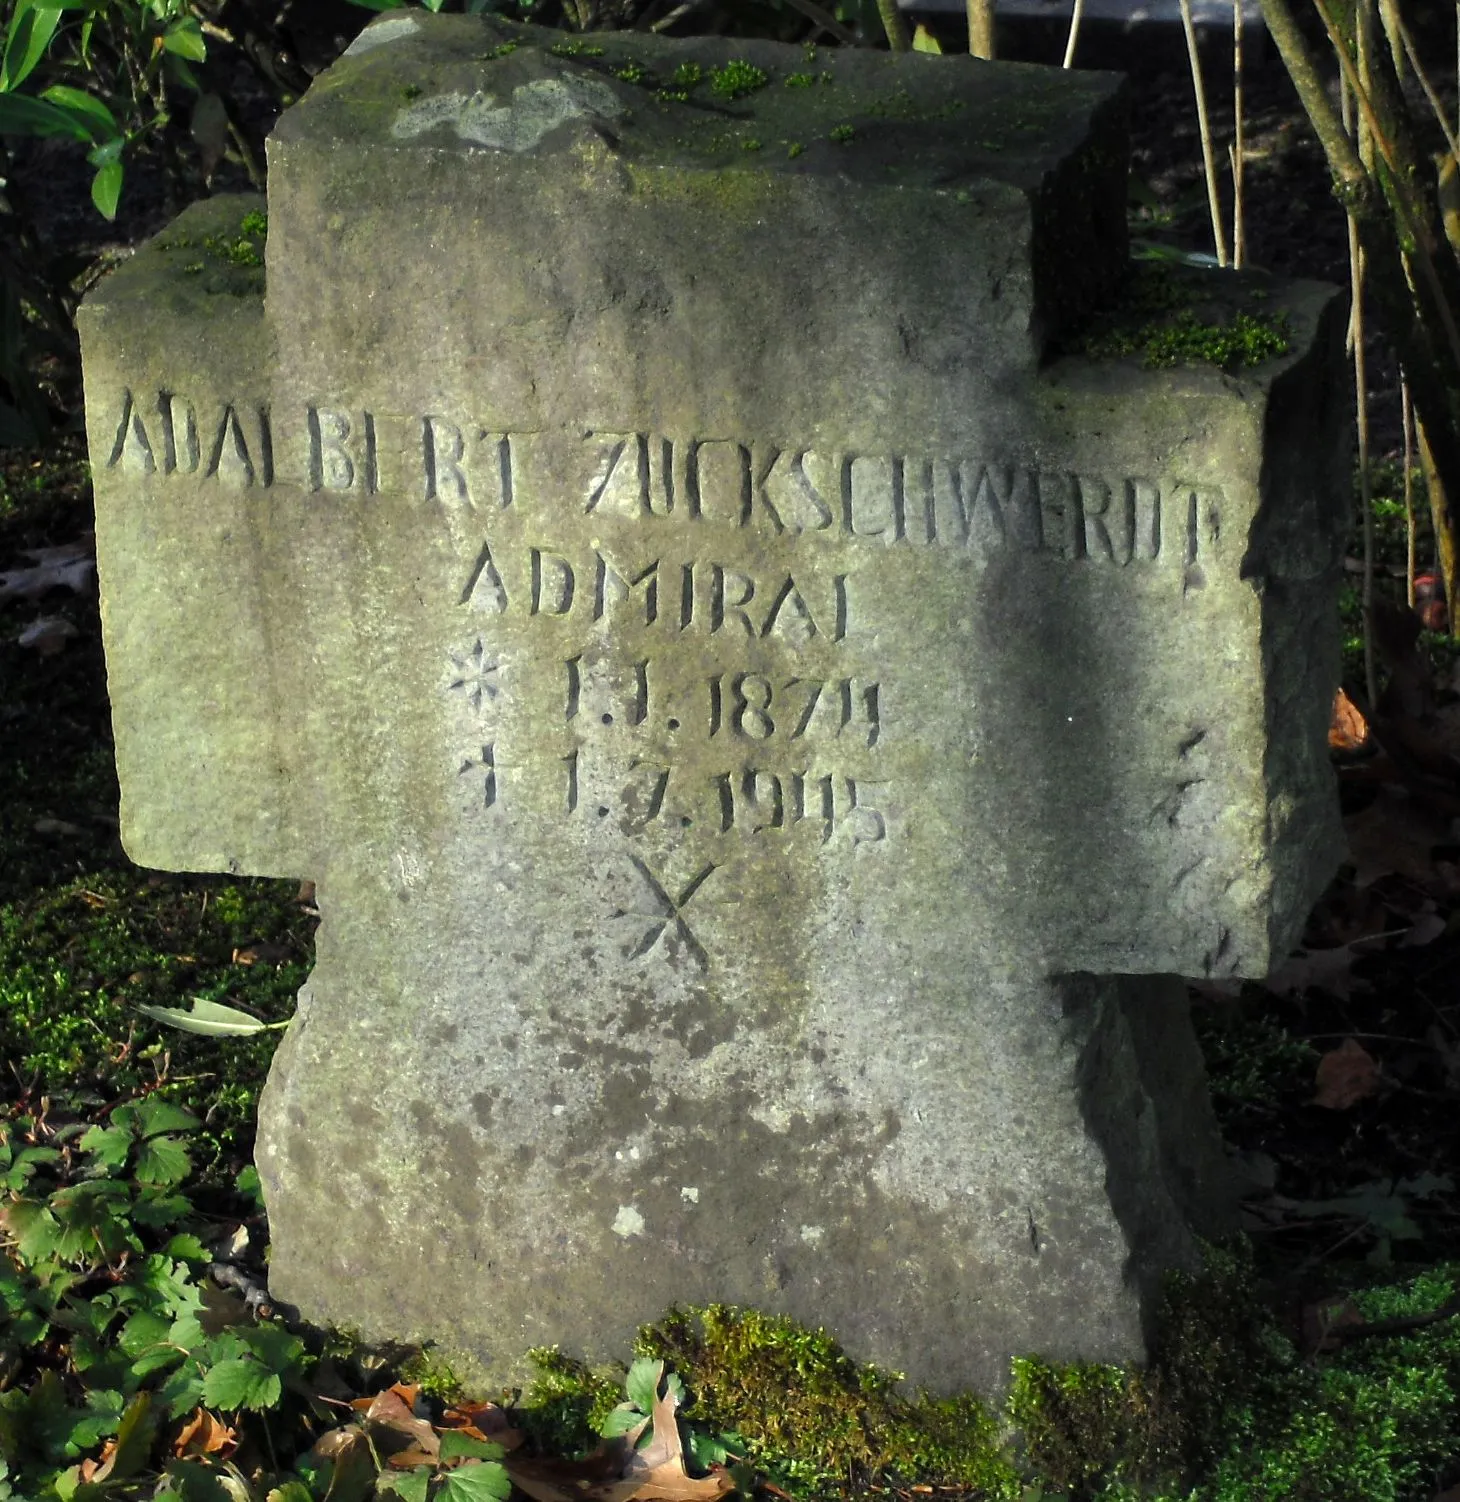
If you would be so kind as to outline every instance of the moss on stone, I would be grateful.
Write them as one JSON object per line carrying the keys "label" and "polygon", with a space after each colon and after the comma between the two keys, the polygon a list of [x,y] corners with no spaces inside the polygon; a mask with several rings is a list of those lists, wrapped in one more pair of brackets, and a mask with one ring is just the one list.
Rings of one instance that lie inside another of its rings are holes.
{"label": "moss on stone", "polygon": [[[1208,1248],[1202,1271],[1168,1279],[1153,1363],[1144,1368],[1026,1358],[1015,1362],[1002,1425],[975,1396],[906,1395],[898,1374],[851,1361],[830,1335],[780,1316],[720,1305],[677,1309],[640,1331],[635,1353],[666,1361],[691,1394],[684,1417],[769,1474],[781,1489],[798,1498],[844,1496],[849,1483],[868,1494],[905,1493],[910,1486],[957,1487],[992,1500],[1056,1493],[1105,1502],[1225,1502],[1279,1496],[1320,1502],[1368,1502],[1428,1494],[1460,1438],[1460,1320],[1453,1316],[1371,1339],[1346,1341],[1334,1352],[1303,1360],[1271,1314],[1245,1244]],[[588,1450],[621,1394],[619,1382],[551,1349],[531,1352],[538,1374],[519,1402],[523,1423],[546,1449],[557,1454]],[[1347,1301],[1362,1320],[1426,1319],[1455,1300],[1460,1268],[1446,1266],[1422,1271],[1403,1283],[1353,1292]]]}
{"label": "moss on stone", "polygon": [[1232,282],[1228,272],[1215,284],[1212,272],[1190,271],[1183,274],[1163,263],[1134,263],[1116,303],[1095,315],[1069,343],[1070,350],[1098,358],[1139,357],[1148,368],[1167,368],[1182,364],[1208,364],[1231,370],[1252,366],[1288,353],[1291,332],[1284,313],[1270,313],[1260,307],[1262,289]]}

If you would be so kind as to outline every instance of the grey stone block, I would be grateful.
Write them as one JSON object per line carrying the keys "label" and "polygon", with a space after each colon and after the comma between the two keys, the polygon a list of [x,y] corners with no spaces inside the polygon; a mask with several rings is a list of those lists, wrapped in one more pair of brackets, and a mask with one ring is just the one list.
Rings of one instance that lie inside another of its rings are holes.
{"label": "grey stone block", "polygon": [[[1231,1222],[1231,1193],[1177,976],[1261,975],[1287,951],[1340,846],[1323,738],[1336,664],[1334,597],[1346,509],[1341,306],[1329,288],[1271,285],[1292,329],[1291,353],[1239,374],[1057,356],[1057,335],[1113,291],[1124,266],[1124,151],[1114,79],[1019,67],[611,34],[569,56],[559,36],[481,18],[383,17],[281,122],[270,145],[268,280],[196,249],[231,234],[249,203],[201,204],[92,293],[81,313],[104,610],[128,851],[146,864],[314,877],[323,914],[316,968],[269,1077],[258,1137],[278,1298],[377,1338],[431,1338],[480,1375],[507,1378],[535,1342],[606,1357],[672,1300],[749,1302],[832,1328],[852,1350],[936,1387],[999,1387],[1012,1354],[1118,1359],[1141,1354],[1157,1275]],[[738,99],[712,86],[730,60],[761,69],[766,85]]]}

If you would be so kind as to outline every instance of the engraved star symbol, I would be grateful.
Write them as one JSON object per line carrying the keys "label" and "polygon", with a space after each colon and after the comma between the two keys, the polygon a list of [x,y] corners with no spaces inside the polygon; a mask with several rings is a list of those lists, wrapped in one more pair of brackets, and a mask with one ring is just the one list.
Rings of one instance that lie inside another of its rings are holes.
{"label": "engraved star symbol", "polygon": [[477,639],[471,648],[459,654],[455,652],[448,653],[456,676],[448,685],[449,691],[461,694],[473,710],[481,710],[485,702],[488,706],[498,698],[499,686],[495,680],[499,667],[498,661],[488,655],[481,639]]}
{"label": "engraved star symbol", "polygon": [[650,925],[635,944],[624,951],[626,958],[635,959],[649,953],[666,933],[672,931],[683,943],[703,971],[709,969],[709,957],[684,918],[682,911],[717,868],[714,863],[707,863],[673,898],[662,883],[638,856],[630,854],[628,858],[645,882],[654,912],[622,909],[616,910],[613,917],[635,917],[649,920]]}

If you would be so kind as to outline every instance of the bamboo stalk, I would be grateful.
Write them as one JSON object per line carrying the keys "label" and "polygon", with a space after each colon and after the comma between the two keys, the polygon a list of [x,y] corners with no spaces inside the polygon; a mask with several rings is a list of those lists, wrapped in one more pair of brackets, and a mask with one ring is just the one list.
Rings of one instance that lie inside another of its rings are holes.
{"label": "bamboo stalk", "polygon": [[1179,0],[1194,90],[1216,256],[1219,266],[1225,268],[1229,263],[1218,188],[1210,127],[1191,5],[1191,0]]}
{"label": "bamboo stalk", "polygon": [[[1357,219],[1351,210],[1347,216],[1348,242],[1351,284],[1350,332],[1355,385],[1355,413],[1363,553],[1361,612],[1365,689],[1370,707],[1377,703],[1377,673],[1373,636],[1374,585],[1374,546],[1372,501],[1369,464],[1369,430],[1363,309],[1364,263]],[[1340,86],[1344,123],[1353,128],[1349,89],[1341,82]],[[1360,157],[1364,155],[1363,127],[1359,124],[1357,131]]]}
{"label": "bamboo stalk", "polygon": [[1401,371],[1401,393],[1404,473],[1403,477],[1407,543],[1406,554],[1406,582],[1407,602],[1412,610],[1416,602],[1417,531],[1414,507],[1413,482],[1414,452],[1414,409],[1407,379]]}
{"label": "bamboo stalk", "polygon": [[996,31],[995,0],[965,0],[965,11],[969,34],[968,49],[970,55],[988,59],[996,57]]}
{"label": "bamboo stalk", "polygon": [[890,49],[895,52],[905,52],[911,49],[911,35],[896,0],[877,0],[877,8]]}
{"label": "bamboo stalk", "polygon": [[1062,64],[1063,68],[1068,69],[1072,68],[1081,23],[1084,9],[1084,0],[1074,0],[1069,32]]}
{"label": "bamboo stalk", "polygon": [[1460,144],[1456,131],[1451,128],[1443,106],[1419,58],[1410,31],[1396,11],[1395,19],[1402,47],[1440,127],[1451,155],[1460,161]]}
{"label": "bamboo stalk", "polygon": [[1245,153],[1245,133],[1243,87],[1243,60],[1244,0],[1233,0],[1234,141],[1229,148],[1233,187],[1233,240],[1232,263],[1234,269],[1241,269],[1245,260],[1244,175]]}

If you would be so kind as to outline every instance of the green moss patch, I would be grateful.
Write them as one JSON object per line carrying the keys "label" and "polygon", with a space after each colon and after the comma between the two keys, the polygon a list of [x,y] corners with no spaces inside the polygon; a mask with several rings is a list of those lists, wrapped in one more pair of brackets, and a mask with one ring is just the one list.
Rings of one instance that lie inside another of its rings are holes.
{"label": "green moss patch", "polygon": [[1263,289],[1234,282],[1228,272],[1213,280],[1216,273],[1177,268],[1159,263],[1135,263],[1115,305],[1096,314],[1069,343],[1070,350],[1096,358],[1137,357],[1150,369],[1186,364],[1207,364],[1230,370],[1255,365],[1288,353],[1291,334],[1284,313],[1269,314],[1261,305]]}

